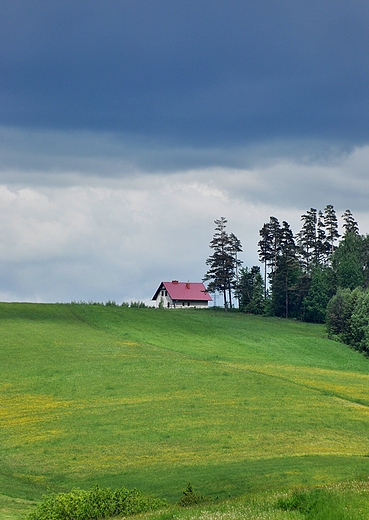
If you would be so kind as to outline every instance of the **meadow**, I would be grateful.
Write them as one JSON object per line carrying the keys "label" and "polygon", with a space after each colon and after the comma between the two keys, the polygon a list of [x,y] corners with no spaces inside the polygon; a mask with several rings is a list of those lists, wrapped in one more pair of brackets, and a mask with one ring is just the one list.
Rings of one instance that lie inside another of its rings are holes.
{"label": "meadow", "polygon": [[[211,310],[160,310],[76,304],[4,304],[0,305],[0,519],[20,518],[47,492],[68,491],[73,488],[90,489],[96,484],[103,486],[136,488],[176,503],[187,482],[217,503],[232,498],[269,496],[302,487],[337,486],[343,482],[366,481],[369,473],[369,360],[346,346],[327,339],[324,326]],[[300,513],[282,511],[275,518],[301,518]],[[204,518],[233,518],[217,509],[219,515]]]}

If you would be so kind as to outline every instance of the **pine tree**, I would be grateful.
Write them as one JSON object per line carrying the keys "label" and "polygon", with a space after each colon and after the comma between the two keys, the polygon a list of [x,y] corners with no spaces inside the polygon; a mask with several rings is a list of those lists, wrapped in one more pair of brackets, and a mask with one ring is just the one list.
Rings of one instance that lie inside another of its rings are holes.
{"label": "pine tree", "polygon": [[348,233],[352,233],[356,235],[359,235],[359,228],[358,224],[355,220],[352,213],[349,209],[347,209],[342,216],[344,222],[342,227],[344,228],[345,232],[344,234],[347,235]]}
{"label": "pine tree", "polygon": [[338,231],[338,221],[333,205],[327,205],[324,211],[324,224],[326,232],[326,258],[329,263],[336,248],[335,243],[338,239],[340,235]]}
{"label": "pine tree", "polygon": [[350,289],[344,289],[338,288],[336,293],[328,303],[326,310],[326,316],[328,336],[330,337],[337,336],[344,340],[349,338],[351,317],[355,303]]}
{"label": "pine tree", "polygon": [[283,220],[280,235],[280,252],[277,258],[277,265],[272,280],[272,304],[275,315],[279,316],[283,316],[287,318],[292,314],[297,315],[300,310],[296,307],[298,283],[300,272],[297,256],[297,248],[291,228],[287,222]]}
{"label": "pine tree", "polygon": [[363,276],[364,278],[363,285],[367,290],[369,286],[369,235],[365,235],[367,236],[362,236],[362,254]]}
{"label": "pine tree", "polygon": [[238,278],[238,270],[242,263],[238,257],[238,253],[242,252],[242,245],[240,240],[232,232],[229,235],[230,248],[230,252],[233,257],[234,265],[234,275],[233,279],[230,283],[229,288],[229,298],[231,308],[232,306],[232,297],[231,290],[235,288],[237,284]]}
{"label": "pine tree", "polygon": [[259,259],[264,265],[264,299],[267,295],[267,267],[272,258],[272,235],[269,223],[265,223],[259,233],[261,237],[260,241],[258,243],[259,248],[258,251],[259,255]]}
{"label": "pine tree", "polygon": [[334,294],[333,283],[332,285],[333,273],[331,268],[327,266],[318,266],[313,270],[311,283],[309,291],[303,302],[304,310],[304,320],[316,323],[324,323],[326,316],[326,308],[329,301]]}
{"label": "pine tree", "polygon": [[346,232],[338,247],[334,253],[332,261],[332,265],[334,270],[337,282],[337,286],[341,288],[350,288],[351,290],[364,285],[363,245],[363,238],[354,231],[350,231]]}
{"label": "pine tree", "polygon": [[207,290],[212,293],[218,291],[223,294],[224,307],[227,312],[228,306],[232,308],[232,288],[236,278],[237,269],[240,264],[236,254],[242,250],[241,243],[234,234],[229,235],[226,230],[227,219],[223,217],[214,221],[216,225],[215,232],[209,246],[215,252],[205,261],[209,268],[203,279],[204,282],[209,282],[207,285]]}
{"label": "pine tree", "polygon": [[303,215],[302,214],[301,219],[303,223],[301,231],[297,235],[297,241],[299,248],[299,253],[302,260],[302,267],[309,277],[312,270],[317,264],[317,224],[318,220],[317,215],[317,209],[312,208]]}
{"label": "pine tree", "polygon": [[317,223],[316,247],[316,262],[317,266],[320,266],[328,264],[327,251],[326,245],[327,239],[325,229],[324,219],[323,212],[319,209]]}
{"label": "pine tree", "polygon": [[277,260],[281,250],[282,230],[279,222],[277,218],[271,215],[269,224],[269,228],[271,236],[271,244],[270,257],[269,264],[271,268],[271,276],[273,277],[277,267]]}
{"label": "pine tree", "polygon": [[239,307],[241,311],[256,314],[262,314],[264,309],[264,301],[263,288],[264,282],[260,272],[259,266],[254,266],[250,269],[247,267],[241,268],[238,282],[236,286],[236,293],[239,300]]}

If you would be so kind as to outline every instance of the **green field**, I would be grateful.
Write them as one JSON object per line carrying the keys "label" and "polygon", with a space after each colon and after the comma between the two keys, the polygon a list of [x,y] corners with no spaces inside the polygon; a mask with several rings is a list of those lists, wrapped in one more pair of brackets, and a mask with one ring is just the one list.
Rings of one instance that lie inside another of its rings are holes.
{"label": "green field", "polygon": [[300,486],[332,485],[338,482],[367,479],[369,472],[369,360],[342,344],[328,340],[323,326],[209,310],[162,310],[71,304],[0,304],[0,518],[18,518],[47,491],[67,491],[74,487],[89,489],[95,484],[112,487],[137,487],[143,491],[176,502],[188,480],[204,494],[217,499],[285,490]]}

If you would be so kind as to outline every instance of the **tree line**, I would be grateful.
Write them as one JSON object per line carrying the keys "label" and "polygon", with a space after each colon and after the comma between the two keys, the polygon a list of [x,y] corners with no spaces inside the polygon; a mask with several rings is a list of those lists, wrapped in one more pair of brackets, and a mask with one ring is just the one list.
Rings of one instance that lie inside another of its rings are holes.
{"label": "tree line", "polygon": [[360,339],[351,333],[357,325],[358,316],[369,316],[369,235],[360,235],[359,226],[350,210],[346,210],[342,216],[342,230],[340,235],[338,219],[333,205],[328,205],[322,210],[311,208],[301,216],[301,230],[295,235],[287,221],[280,221],[272,215],[259,231],[258,254],[262,266],[243,267],[239,257],[242,247],[240,240],[232,233],[226,232],[227,220],[223,217],[215,221],[215,232],[210,245],[212,253],[206,261],[208,270],[203,279],[209,292],[222,294],[225,311],[235,306],[242,312],[297,319],[310,322],[327,323],[329,334],[338,336],[347,343],[363,351],[365,341],[369,346],[369,321],[361,317],[362,329]]}

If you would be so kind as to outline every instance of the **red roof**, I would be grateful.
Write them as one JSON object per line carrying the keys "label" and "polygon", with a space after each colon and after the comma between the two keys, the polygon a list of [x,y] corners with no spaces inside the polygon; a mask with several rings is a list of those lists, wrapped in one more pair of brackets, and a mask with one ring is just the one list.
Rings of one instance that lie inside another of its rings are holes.
{"label": "red roof", "polygon": [[162,282],[154,295],[152,299],[155,300],[157,297],[160,290],[164,287],[173,301],[177,300],[196,301],[212,301],[212,299],[206,291],[206,289],[203,283],[193,282],[180,282],[175,280],[171,282]]}

